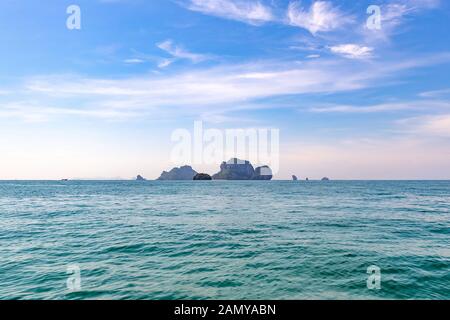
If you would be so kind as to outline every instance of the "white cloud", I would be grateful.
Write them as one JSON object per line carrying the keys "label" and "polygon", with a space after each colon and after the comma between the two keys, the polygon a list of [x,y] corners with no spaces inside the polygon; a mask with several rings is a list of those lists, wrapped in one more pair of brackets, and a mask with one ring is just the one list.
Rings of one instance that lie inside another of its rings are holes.
{"label": "white cloud", "polygon": [[364,106],[350,105],[334,105],[318,106],[310,108],[310,111],[318,113],[368,113],[389,112],[405,110],[427,111],[438,110],[450,110],[450,102],[446,101],[409,101],[405,102],[385,103],[380,104]]}
{"label": "white cloud", "polygon": [[450,137],[450,114],[446,114],[448,115],[442,115],[430,117],[427,118],[420,128],[421,129],[432,134],[434,134],[442,136]]}
{"label": "white cloud", "polygon": [[439,5],[441,0],[398,0],[394,1],[391,1],[384,5],[381,5],[381,30],[369,30],[365,27],[366,39],[371,42],[380,40],[384,41],[388,41],[391,35],[400,32],[399,28],[404,22],[407,17],[418,14],[425,10],[436,9]]}
{"label": "white cloud", "polygon": [[308,11],[302,7],[300,2],[296,1],[289,4],[287,15],[289,25],[300,27],[306,29],[312,33],[332,31],[340,28],[353,20],[351,17],[346,15],[337,8],[333,6],[331,2],[323,1],[315,1],[311,6]]}
{"label": "white cloud", "polygon": [[340,62],[338,62],[313,60],[293,68],[291,63],[276,64],[268,62],[262,62],[253,64],[235,65],[211,68],[206,70],[185,72],[166,76],[148,76],[115,80],[71,77],[40,77],[31,79],[27,84],[27,89],[34,93],[45,94],[54,97],[68,97],[79,98],[83,96],[115,98],[125,98],[125,102],[134,99],[141,100],[144,106],[208,106],[244,102],[279,95],[345,91],[358,89],[367,86],[370,81],[380,75],[378,71],[371,73],[369,79],[367,70],[357,70]]}
{"label": "white cloud", "polygon": [[127,64],[140,64],[145,62],[144,60],[135,58],[130,58],[132,59],[127,59],[123,61]]}
{"label": "white cloud", "polygon": [[402,0],[402,2],[407,4],[413,8],[417,10],[424,9],[432,9],[438,7],[440,4],[441,0]]}
{"label": "white cloud", "polygon": [[18,102],[3,104],[0,108],[0,118],[16,118],[21,119],[25,122],[44,122],[60,116],[80,116],[98,118],[106,120],[121,120],[134,117],[138,115],[133,110],[115,110],[112,108],[103,107],[81,108],[66,107],[61,104],[57,107],[34,101],[18,101]]}
{"label": "white cloud", "polygon": [[[170,74],[148,74],[144,76],[129,77],[117,79],[106,79],[66,75],[33,77],[26,80],[24,86],[16,89],[16,94],[7,96],[10,105],[25,98],[34,103],[20,103],[21,108],[5,109],[5,102],[0,107],[0,112],[25,114],[29,109],[30,113],[48,114],[53,118],[59,111],[61,115],[98,116],[117,119],[135,116],[155,118],[190,115],[197,116],[213,112],[224,116],[235,107],[268,108],[267,104],[260,102],[266,98],[288,95],[317,94],[326,94],[352,91],[379,85],[382,79],[400,75],[405,70],[447,61],[450,57],[446,56],[429,56],[422,60],[417,58],[410,60],[404,59],[402,63],[385,61],[361,65],[350,60],[332,59],[310,59],[294,65],[290,62],[259,61],[254,63],[234,65],[226,65],[204,69],[179,72]],[[351,108],[334,107],[330,110],[315,110],[323,112],[356,111]],[[379,110],[389,106],[374,106]],[[273,108],[280,105],[268,104]],[[393,106],[398,109],[403,106]]]}
{"label": "white cloud", "polygon": [[425,98],[434,98],[443,96],[450,95],[450,88],[446,88],[448,89],[436,90],[423,92],[418,95]]}
{"label": "white cloud", "polygon": [[157,47],[165,52],[172,57],[168,58],[163,58],[155,56],[143,54],[138,52],[135,52],[133,57],[128,59],[124,60],[124,63],[129,64],[140,64],[148,62],[156,63],[159,69],[165,68],[169,66],[178,60],[188,60],[196,64],[214,58],[209,55],[195,53],[191,52],[179,45],[175,44],[172,40],[169,39],[162,42],[156,44]]}
{"label": "white cloud", "polygon": [[170,59],[164,59],[157,65],[161,68],[167,67],[177,59],[186,59],[191,61],[194,63],[199,63],[206,60],[210,59],[209,55],[198,54],[190,52],[180,46],[174,44],[172,40],[167,40],[157,44],[157,47],[171,55],[174,58]]}
{"label": "white cloud", "polygon": [[450,114],[442,114],[438,115],[429,115],[412,118],[404,119],[397,122],[411,133],[418,134],[422,136],[435,136],[447,138],[450,138]]}
{"label": "white cloud", "polygon": [[266,6],[259,1],[247,0],[189,0],[187,4],[188,9],[206,14],[225,18],[244,22],[255,25],[275,20],[270,7]]}
{"label": "white cloud", "polygon": [[331,52],[341,55],[347,58],[354,59],[362,59],[371,57],[374,49],[370,47],[358,45],[359,44],[344,44],[342,45],[334,46],[330,47]]}
{"label": "white cloud", "polygon": [[173,59],[164,59],[158,63],[158,68],[165,68],[171,65],[175,60]]}

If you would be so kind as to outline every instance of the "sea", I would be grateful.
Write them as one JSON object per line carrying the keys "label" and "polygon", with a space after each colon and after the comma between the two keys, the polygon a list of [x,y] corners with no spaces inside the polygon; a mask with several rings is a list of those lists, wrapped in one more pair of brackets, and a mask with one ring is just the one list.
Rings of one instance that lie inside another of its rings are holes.
{"label": "sea", "polygon": [[90,300],[105,299],[173,300],[184,299],[272,299],[289,300],[312,299],[450,299],[450,181],[156,181],[1,181],[0,186],[0,299]]}

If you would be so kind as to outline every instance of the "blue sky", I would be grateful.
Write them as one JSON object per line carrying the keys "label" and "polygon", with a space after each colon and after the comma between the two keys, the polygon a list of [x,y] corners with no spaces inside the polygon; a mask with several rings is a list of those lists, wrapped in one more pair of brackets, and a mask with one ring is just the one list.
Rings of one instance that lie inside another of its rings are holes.
{"label": "blue sky", "polygon": [[[164,0],[14,1],[4,0],[0,5],[0,35],[3,45],[0,68],[0,179],[129,178],[139,173],[155,179],[162,170],[170,168],[171,134],[177,128],[192,129],[194,121],[203,120],[206,128],[279,128],[281,137],[281,158],[279,179],[289,178],[292,173],[301,177],[347,179],[450,179],[450,43],[449,38],[450,4],[446,1],[431,0],[355,1],[213,0]],[[68,30],[66,8],[74,3],[81,8],[81,30]],[[377,4],[381,10],[381,29],[367,29],[367,7]],[[214,173],[215,167],[197,165],[196,169]]]}

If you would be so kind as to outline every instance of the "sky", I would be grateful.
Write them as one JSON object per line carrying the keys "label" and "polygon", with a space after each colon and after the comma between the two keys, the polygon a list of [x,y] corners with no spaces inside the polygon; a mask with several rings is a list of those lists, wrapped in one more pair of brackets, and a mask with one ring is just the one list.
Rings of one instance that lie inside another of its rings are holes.
{"label": "sky", "polygon": [[[275,179],[290,179],[293,174],[301,178],[319,179],[325,176],[335,179],[450,179],[450,2],[442,0],[298,1],[276,0],[43,0],[2,0],[0,6],[0,135],[0,179],[129,179],[140,174],[152,180],[174,166],[171,156],[175,144],[171,137],[178,128],[193,131],[195,122],[201,121],[205,129],[267,128],[279,130],[279,166],[275,173]],[[69,28],[74,12],[66,9],[75,4],[80,10],[80,29]],[[211,174],[217,172],[219,164],[186,163]]]}

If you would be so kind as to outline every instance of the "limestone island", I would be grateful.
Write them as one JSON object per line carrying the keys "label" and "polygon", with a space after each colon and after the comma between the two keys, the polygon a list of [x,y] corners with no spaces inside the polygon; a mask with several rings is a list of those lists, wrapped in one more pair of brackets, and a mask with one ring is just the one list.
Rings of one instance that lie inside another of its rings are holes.
{"label": "limestone island", "polygon": [[220,171],[211,177],[215,180],[270,180],[273,178],[272,171],[269,166],[262,166],[255,169],[249,161],[232,158],[227,162],[223,162],[220,167]]}
{"label": "limestone island", "polygon": [[169,180],[193,180],[193,178],[197,175],[197,171],[193,170],[191,166],[183,166],[179,168],[173,168],[171,171],[167,172],[165,170],[157,180],[164,180],[162,181]]}
{"label": "limestone island", "polygon": [[201,173],[200,174],[193,170],[191,166],[185,166],[178,168],[174,168],[168,172],[164,171],[157,180],[271,180],[273,177],[272,169],[268,166],[260,166],[255,169],[249,161],[232,158],[227,162],[223,162],[220,166],[220,171],[212,176],[212,177],[207,174]]}
{"label": "limestone island", "polygon": [[146,179],[140,175],[138,175],[136,179],[136,181],[146,181]]}

